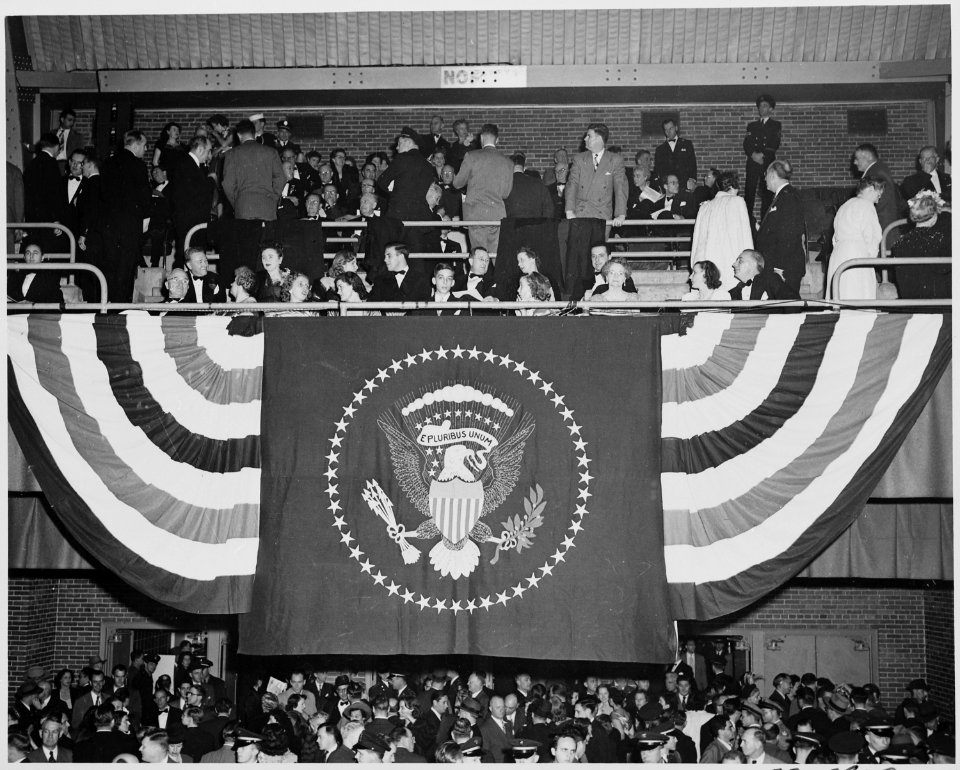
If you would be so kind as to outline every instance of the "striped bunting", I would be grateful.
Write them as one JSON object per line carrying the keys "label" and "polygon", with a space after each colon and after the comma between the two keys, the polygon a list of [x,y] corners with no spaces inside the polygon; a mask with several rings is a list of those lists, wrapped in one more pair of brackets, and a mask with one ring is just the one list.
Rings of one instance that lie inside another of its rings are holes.
{"label": "striped bunting", "polygon": [[925,403],[950,358],[950,320],[940,315],[887,315],[870,312],[847,311],[839,313],[769,315],[700,313],[686,336],[668,335],[662,338],[662,377],[661,476],[666,570],[678,618],[709,619],[743,608],[795,575],[854,520]]}
{"label": "striped bunting", "polygon": [[228,335],[226,317],[155,317],[140,313],[118,316],[70,315],[21,315],[8,317],[8,365],[11,425],[51,504],[79,542],[98,560],[143,593],[166,604],[191,612],[246,612],[257,559],[260,499],[260,426],[263,335],[236,337]]}

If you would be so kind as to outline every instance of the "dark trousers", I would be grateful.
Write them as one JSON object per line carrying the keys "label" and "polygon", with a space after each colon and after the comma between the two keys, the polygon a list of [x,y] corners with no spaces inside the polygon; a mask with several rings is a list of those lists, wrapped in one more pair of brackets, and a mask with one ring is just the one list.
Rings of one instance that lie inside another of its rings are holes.
{"label": "dark trousers", "polygon": [[109,301],[129,303],[132,299],[138,265],[142,264],[141,250],[142,220],[115,220],[104,223],[103,266],[107,281]]}
{"label": "dark trousers", "polygon": [[754,210],[757,187],[761,187],[761,203],[760,220],[762,220],[773,201],[773,193],[767,189],[765,181],[765,174],[769,164],[758,164],[748,157],[746,167],[746,174],[745,201],[752,226],[756,224]]}
{"label": "dark trousers", "polygon": [[577,280],[592,276],[593,272],[590,256],[590,251],[593,246],[605,244],[605,220],[597,218],[575,218],[569,220],[569,230],[567,242],[567,271],[564,283],[568,293],[577,284]]}

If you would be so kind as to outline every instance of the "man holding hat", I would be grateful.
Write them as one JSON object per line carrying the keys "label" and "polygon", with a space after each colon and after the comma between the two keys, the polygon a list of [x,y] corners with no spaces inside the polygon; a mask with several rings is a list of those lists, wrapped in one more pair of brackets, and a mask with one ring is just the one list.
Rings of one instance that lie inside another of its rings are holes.
{"label": "man holding hat", "polygon": [[251,114],[249,118],[255,129],[254,139],[258,144],[270,147],[276,148],[277,144],[277,137],[273,134],[268,132],[264,132],[265,118],[262,112]]}

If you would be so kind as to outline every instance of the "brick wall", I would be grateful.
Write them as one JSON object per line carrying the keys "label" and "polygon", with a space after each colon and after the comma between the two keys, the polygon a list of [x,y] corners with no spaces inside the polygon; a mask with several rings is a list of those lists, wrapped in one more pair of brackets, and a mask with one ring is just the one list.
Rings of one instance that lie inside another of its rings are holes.
{"label": "brick wall", "polygon": [[[402,108],[386,107],[357,109],[273,110],[264,112],[268,131],[282,114],[289,117],[295,130],[297,114],[324,115],[324,137],[293,136],[305,150],[316,149],[326,156],[333,147],[342,147],[361,162],[368,153],[386,149],[404,124],[426,132],[431,116],[439,112],[447,120],[446,137],[452,138],[452,120],[465,117],[476,131],[483,122],[495,122],[500,128],[500,148],[508,154],[521,149],[527,156],[529,166],[542,169],[552,164],[552,153],[560,146],[576,152],[587,124],[601,120],[611,129],[610,143],[622,146],[630,164],[638,148],[652,149],[664,139],[661,134],[640,136],[641,114],[648,111],[665,112],[679,109],[682,135],[694,142],[701,176],[709,166],[743,171],[745,162],[742,146],[746,123],[756,118],[755,106],[734,104],[673,106],[659,105],[580,107],[549,106],[444,108],[434,106]],[[854,185],[849,163],[854,149],[860,142],[874,142],[897,181],[913,172],[915,155],[928,138],[927,102],[901,102],[887,104],[888,133],[883,136],[848,135],[846,125],[847,107],[864,105],[810,104],[780,104],[775,115],[784,125],[783,143],[777,156],[791,160],[795,168],[795,183],[799,186]],[[179,122],[187,136],[213,113],[222,111],[233,124],[253,110],[238,111],[212,102],[206,110],[138,110],[134,125],[147,133],[151,148],[166,121]],[[93,110],[79,110],[77,128],[88,136],[92,136]]]}
{"label": "brick wall", "polygon": [[[879,666],[878,684],[887,704],[896,704],[903,695],[903,687],[911,678],[937,676],[939,695],[948,694],[949,702],[944,697],[939,704],[953,712],[953,683],[952,586],[934,591],[920,586],[905,588],[875,588],[865,584],[843,585],[793,581],[743,611],[713,621],[687,625],[692,632],[715,633],[738,629],[785,628],[811,632],[816,629],[875,628],[878,636],[877,658]],[[932,626],[938,636],[936,644],[927,636]]]}
{"label": "brick wall", "polygon": [[48,578],[32,577],[24,571],[9,579],[8,642],[9,647],[8,686],[11,695],[21,681],[27,666],[37,664],[45,666],[52,672],[67,667],[77,671],[86,664],[89,656],[104,652],[100,646],[101,622],[152,622],[197,629],[220,625],[232,626],[232,618],[207,615],[201,616],[176,610],[148,598],[109,573],[96,571],[78,577]]}
{"label": "brick wall", "polygon": [[923,591],[927,666],[926,677],[932,688],[931,697],[938,706],[949,714],[953,714],[955,709],[955,680],[954,598],[952,587],[938,584]]}

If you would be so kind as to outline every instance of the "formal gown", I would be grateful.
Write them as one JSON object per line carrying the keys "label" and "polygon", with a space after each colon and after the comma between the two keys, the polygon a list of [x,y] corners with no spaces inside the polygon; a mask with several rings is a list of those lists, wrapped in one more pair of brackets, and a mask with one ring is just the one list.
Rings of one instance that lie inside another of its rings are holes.
{"label": "formal gown", "polygon": [[874,203],[856,196],[842,205],[835,216],[834,223],[833,251],[830,256],[826,288],[826,298],[836,300],[877,299],[877,280],[874,268],[868,267],[848,269],[841,276],[838,296],[832,295],[832,278],[842,264],[854,259],[878,257],[882,231]]}
{"label": "formal gown", "polygon": [[721,289],[728,291],[739,283],[733,273],[733,264],[743,249],[753,249],[753,236],[745,202],[734,190],[717,192],[716,196],[702,205],[697,216],[692,241],[690,262],[691,266],[701,261],[712,261],[718,269],[721,277]]}

